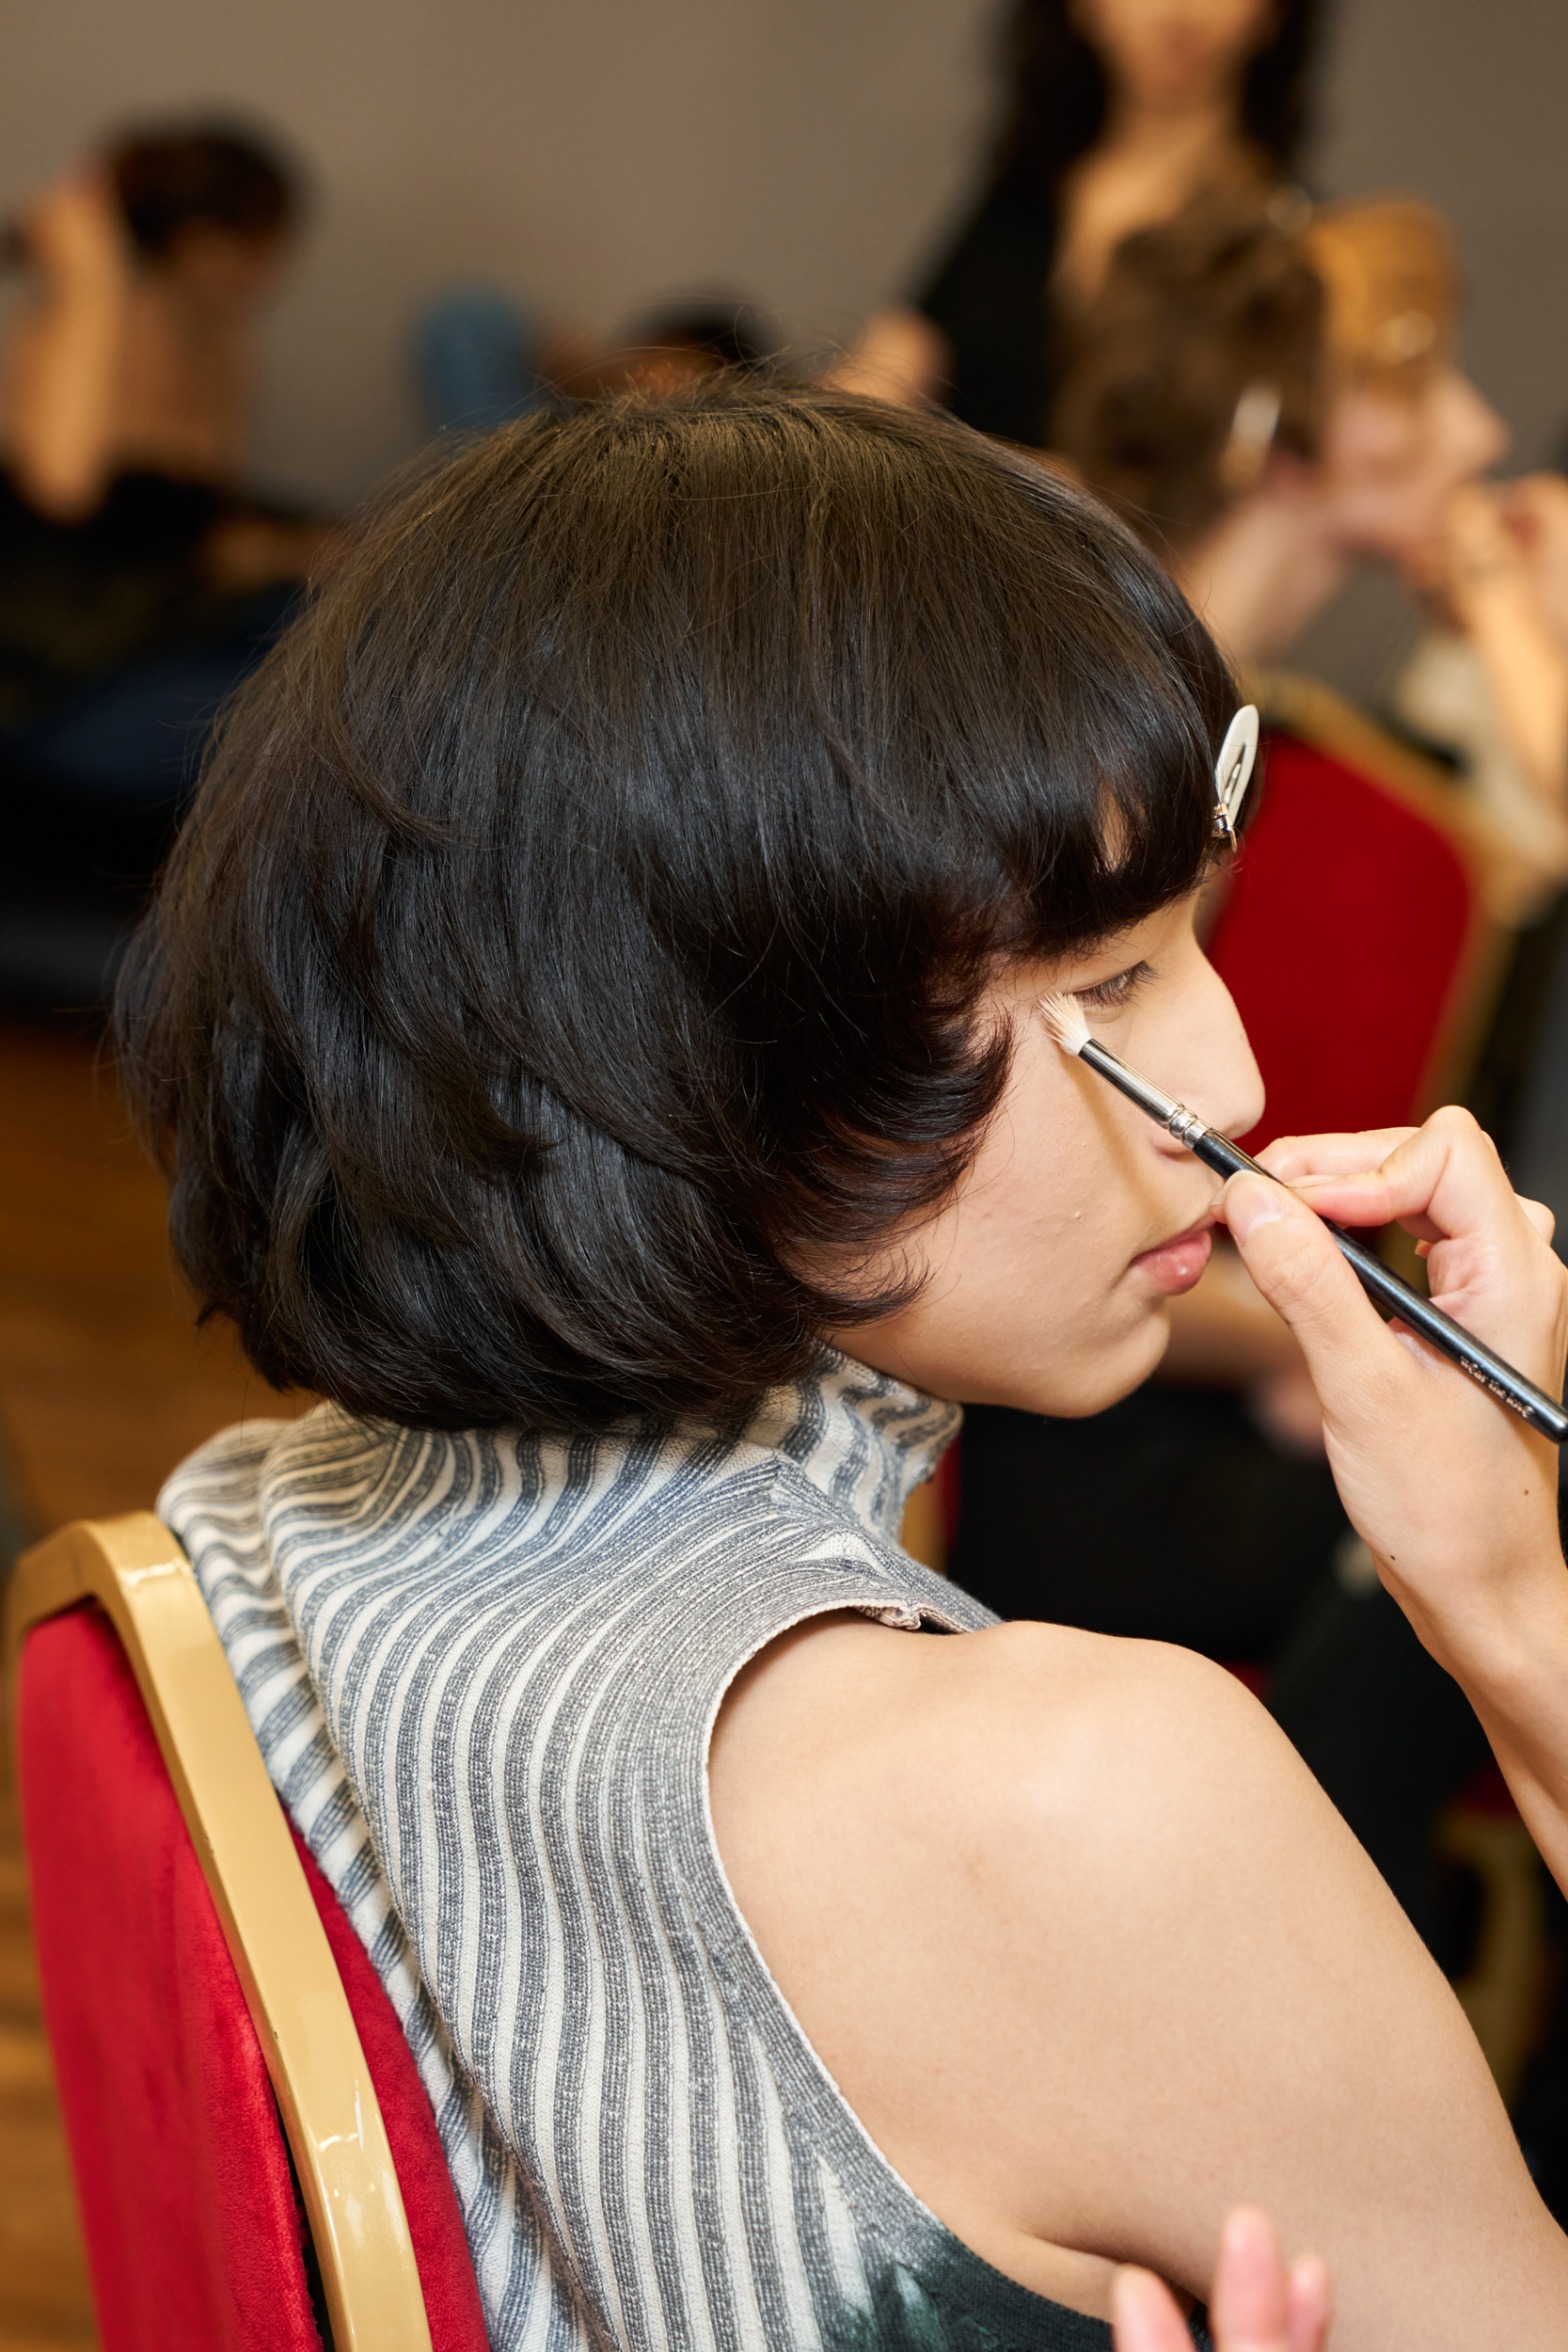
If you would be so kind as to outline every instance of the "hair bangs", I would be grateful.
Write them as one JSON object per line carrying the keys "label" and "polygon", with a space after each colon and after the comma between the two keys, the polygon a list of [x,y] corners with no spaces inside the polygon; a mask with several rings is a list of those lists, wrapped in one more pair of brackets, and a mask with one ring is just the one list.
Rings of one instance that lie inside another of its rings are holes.
{"label": "hair bangs", "polygon": [[866,886],[886,867],[903,904],[925,883],[947,967],[983,971],[996,954],[1054,960],[1128,929],[1200,884],[1216,852],[1214,761],[1240,698],[1227,666],[1178,590],[1134,537],[1092,499],[1042,464],[963,434],[954,500],[923,506],[901,532],[905,573],[894,594],[855,559],[861,537],[852,516],[840,518],[849,548],[817,546],[817,563],[841,567],[839,598],[813,590],[818,627],[804,650],[814,724],[867,812]]}

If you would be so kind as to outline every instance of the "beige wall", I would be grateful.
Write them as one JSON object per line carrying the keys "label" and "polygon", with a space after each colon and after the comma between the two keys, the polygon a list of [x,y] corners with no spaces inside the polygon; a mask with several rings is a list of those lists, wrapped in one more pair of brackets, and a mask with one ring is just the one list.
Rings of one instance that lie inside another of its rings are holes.
{"label": "beige wall", "polygon": [[[404,354],[406,323],[421,294],[451,277],[487,278],[603,327],[651,298],[706,290],[752,296],[807,339],[837,335],[908,278],[961,192],[988,103],[990,0],[38,0],[11,10],[0,99],[0,202],[12,201],[108,118],[145,107],[217,99],[247,105],[291,128],[318,170],[323,204],[301,270],[272,323],[261,459],[273,480],[333,498],[359,492],[415,444]],[[1568,90],[1568,7],[1541,0],[1339,0],[1312,178],[1326,192],[1400,183],[1433,197],[1455,217],[1477,291],[1469,349],[1477,375],[1516,424],[1520,456],[1537,461],[1568,419],[1568,319],[1560,258],[1568,244],[1564,117]],[[1366,667],[1370,641],[1359,622],[1336,661]]]}
{"label": "beige wall", "polygon": [[323,202],[304,266],[273,322],[261,459],[273,477],[333,496],[360,491],[414,444],[403,346],[409,314],[424,291],[455,276],[491,279],[604,327],[647,301],[685,291],[732,292],[773,308],[806,335],[839,333],[896,284],[963,181],[981,98],[989,0],[38,0],[11,9],[0,98],[0,201],[10,201],[108,118],[139,108],[215,99],[242,103],[291,128],[318,170]]}

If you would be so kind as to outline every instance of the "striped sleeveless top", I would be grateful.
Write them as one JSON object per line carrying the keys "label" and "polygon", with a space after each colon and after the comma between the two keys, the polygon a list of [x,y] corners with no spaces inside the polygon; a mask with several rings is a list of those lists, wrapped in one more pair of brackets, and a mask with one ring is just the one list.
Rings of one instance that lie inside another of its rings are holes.
{"label": "striped sleeveless top", "polygon": [[896,1627],[975,1629],[994,1620],[899,1549],[902,1507],[957,1428],[957,1412],[834,1355],[813,1382],[775,1392],[738,1434],[634,1421],[595,1440],[419,1433],[359,1422],[327,1405],[296,1422],[251,1422],[207,1443],[168,1482],[159,1506],[192,1558],[276,1785],[376,1966],[421,2069],[457,2188],[493,2345],[509,2352],[1108,2352],[1110,2330],[1006,2279],[949,2233],[880,2156],[812,2050],[736,1911],[711,1836],[705,1751],[722,1693],[745,1661],[785,1628],[823,1611],[856,1608]]}

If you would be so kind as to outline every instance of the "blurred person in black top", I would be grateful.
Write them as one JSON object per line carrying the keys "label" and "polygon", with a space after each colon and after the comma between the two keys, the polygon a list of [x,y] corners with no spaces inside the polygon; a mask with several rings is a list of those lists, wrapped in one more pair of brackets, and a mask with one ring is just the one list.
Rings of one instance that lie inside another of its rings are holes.
{"label": "blurred person in black top", "polygon": [[1307,126],[1307,100],[1322,0],[1019,0],[1006,27],[1009,100],[982,199],[912,307],[878,313],[858,348],[833,372],[835,382],[886,398],[941,397],[968,424],[1022,444],[1044,447],[1064,366],[1063,339],[1075,310],[1098,294],[1115,247],[1129,234],[1174,216],[1200,194],[1278,187],[1287,196]]}

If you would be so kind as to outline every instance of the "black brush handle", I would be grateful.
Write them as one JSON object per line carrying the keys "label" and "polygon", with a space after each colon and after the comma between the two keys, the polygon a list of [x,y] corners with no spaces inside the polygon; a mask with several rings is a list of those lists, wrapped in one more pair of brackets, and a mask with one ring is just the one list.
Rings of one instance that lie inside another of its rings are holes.
{"label": "black brush handle", "polygon": [[[1483,1388],[1520,1415],[1530,1427],[1560,1445],[1568,1440],[1568,1410],[1434,1305],[1329,1218],[1323,1221],[1369,1295],[1382,1307],[1422,1336]],[[1244,1171],[1261,1174],[1270,1182],[1280,1182],[1233,1143],[1195,1122],[1193,1133],[1181,1138],[1204,1164],[1222,1178]]]}

